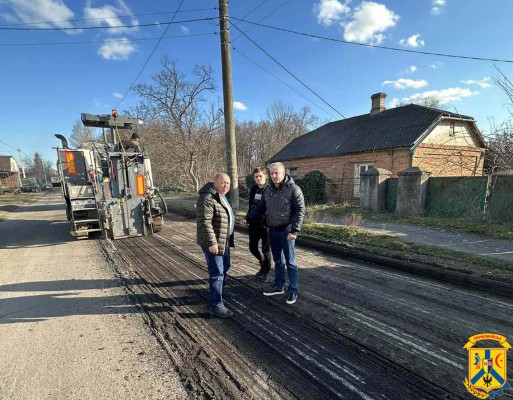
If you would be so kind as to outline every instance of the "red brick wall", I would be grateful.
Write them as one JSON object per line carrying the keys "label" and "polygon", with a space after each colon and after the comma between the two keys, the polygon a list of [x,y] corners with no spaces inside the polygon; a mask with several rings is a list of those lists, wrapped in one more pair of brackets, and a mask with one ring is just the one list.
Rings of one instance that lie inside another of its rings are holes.
{"label": "red brick wall", "polygon": [[478,148],[468,148],[449,146],[422,144],[415,151],[413,162],[413,166],[417,166],[424,171],[430,172],[431,176],[481,176],[483,173],[484,149]]}
{"label": "red brick wall", "polygon": [[354,200],[354,173],[355,163],[366,163],[371,164],[376,168],[383,168],[392,172],[395,178],[398,172],[409,167],[409,151],[405,149],[399,150],[384,151],[372,153],[357,153],[349,155],[282,161],[286,168],[297,168],[297,174],[298,178],[303,178],[305,174],[314,170],[318,170],[325,174],[332,182],[335,187],[328,186],[327,191],[329,201],[343,202]]}
{"label": "red brick wall", "polygon": [[[319,170],[331,180],[334,185],[327,188],[328,200],[338,202],[354,202],[354,173],[355,163],[366,163],[371,164],[376,168],[383,168],[392,172],[392,177],[397,177],[397,172],[410,168],[409,149],[400,149],[398,150],[383,151],[371,153],[358,153],[347,155],[327,157],[309,158],[303,159],[282,161],[286,168],[297,168],[297,178],[303,178],[308,172]],[[416,149],[413,161],[413,165],[431,173],[431,176],[469,176],[482,175],[484,155],[484,149],[466,148],[458,148],[450,146],[430,145],[421,145]]]}

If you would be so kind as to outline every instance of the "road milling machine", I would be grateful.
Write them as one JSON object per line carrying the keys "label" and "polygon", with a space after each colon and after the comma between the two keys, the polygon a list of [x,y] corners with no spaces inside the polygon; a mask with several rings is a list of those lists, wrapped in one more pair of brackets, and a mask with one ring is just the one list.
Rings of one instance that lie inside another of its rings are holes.
{"label": "road milling machine", "polygon": [[154,187],[150,160],[136,140],[124,140],[121,136],[126,136],[126,132],[136,133],[139,121],[130,117],[119,116],[114,109],[111,115],[97,115],[82,113],[80,118],[85,127],[101,128],[103,141],[99,142],[91,142],[89,149],[70,149],[66,139],[61,135],[55,135],[62,141],[62,147],[57,148],[58,161],[57,165],[61,181],[62,193],[65,200],[67,217],[71,224],[70,233],[78,239],[86,238],[95,233],[100,233],[104,238],[117,239],[138,236],[146,236],[160,230],[163,224],[163,216],[167,211],[167,206],[158,189]]}

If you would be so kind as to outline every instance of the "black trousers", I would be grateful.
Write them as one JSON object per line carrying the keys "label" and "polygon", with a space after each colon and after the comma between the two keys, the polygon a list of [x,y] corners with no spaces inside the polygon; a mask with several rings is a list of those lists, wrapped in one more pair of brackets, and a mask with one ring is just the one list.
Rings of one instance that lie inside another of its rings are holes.
{"label": "black trousers", "polygon": [[[249,248],[251,253],[256,257],[260,264],[262,270],[266,272],[270,271],[271,265],[271,254],[269,240],[268,229],[261,225],[257,225],[253,224],[249,226]],[[259,248],[259,243],[261,240],[261,251]]]}

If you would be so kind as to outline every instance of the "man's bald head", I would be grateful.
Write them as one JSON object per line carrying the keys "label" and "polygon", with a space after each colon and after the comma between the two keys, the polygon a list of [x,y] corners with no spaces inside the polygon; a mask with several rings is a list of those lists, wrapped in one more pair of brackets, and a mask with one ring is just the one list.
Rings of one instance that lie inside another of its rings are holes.
{"label": "man's bald head", "polygon": [[226,195],[229,191],[230,189],[230,185],[231,181],[229,176],[225,173],[220,173],[215,176],[213,184],[216,191],[222,196]]}

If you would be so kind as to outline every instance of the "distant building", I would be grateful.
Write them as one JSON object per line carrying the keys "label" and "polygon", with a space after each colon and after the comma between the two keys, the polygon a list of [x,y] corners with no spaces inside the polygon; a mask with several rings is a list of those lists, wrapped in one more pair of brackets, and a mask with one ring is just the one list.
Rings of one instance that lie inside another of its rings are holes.
{"label": "distant building", "polygon": [[21,185],[20,175],[19,171],[18,166],[14,157],[10,156],[0,156],[0,194],[8,192],[14,192],[18,191]]}
{"label": "distant building", "polygon": [[357,200],[359,196],[359,183],[360,173],[371,168],[383,168],[392,172],[392,177],[396,177],[398,172],[411,167],[418,167],[432,176],[478,176],[483,174],[483,167],[485,144],[475,121],[472,117],[413,104],[385,110],[385,93],[377,93],[371,96],[372,106],[370,113],[329,123],[293,140],[270,159],[270,162],[280,161],[284,164],[288,173],[293,177],[301,178],[310,171],[318,170],[324,173],[332,182],[328,194],[330,200],[339,201]]}

